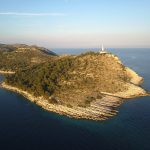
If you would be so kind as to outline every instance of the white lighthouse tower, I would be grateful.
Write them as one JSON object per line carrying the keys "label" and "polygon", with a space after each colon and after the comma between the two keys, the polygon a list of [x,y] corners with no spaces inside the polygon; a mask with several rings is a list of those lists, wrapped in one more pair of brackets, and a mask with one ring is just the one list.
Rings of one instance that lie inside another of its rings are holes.
{"label": "white lighthouse tower", "polygon": [[102,54],[107,53],[106,49],[104,47],[102,43],[102,49],[101,47],[100,54]]}

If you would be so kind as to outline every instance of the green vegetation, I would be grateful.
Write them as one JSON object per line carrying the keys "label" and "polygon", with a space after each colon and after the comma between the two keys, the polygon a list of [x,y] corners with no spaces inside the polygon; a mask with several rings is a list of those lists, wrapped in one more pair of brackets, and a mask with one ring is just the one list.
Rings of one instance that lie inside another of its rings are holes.
{"label": "green vegetation", "polygon": [[19,45],[6,45],[2,44],[4,45],[0,45],[0,70],[10,70],[15,71],[19,69],[24,69],[44,62],[49,61],[55,57],[54,53],[50,52],[50,54],[46,54],[48,53],[46,49],[39,47],[35,46]]}
{"label": "green vegetation", "polygon": [[[17,67],[15,69],[21,67],[23,69],[17,69],[16,74],[12,75],[7,75],[5,81],[8,84],[17,87],[30,93],[36,96],[42,96],[48,99],[49,103],[66,105],[68,107],[78,106],[85,107],[89,106],[91,102],[97,99],[103,98],[100,92],[106,92],[113,93],[123,91],[128,88],[124,84],[130,80],[126,73],[124,66],[118,62],[112,54],[102,54],[91,52],[87,53],[76,56],[58,57],[50,56],[45,54],[39,55],[40,63],[34,63],[34,65],[31,65],[30,56],[26,57],[27,56],[22,56],[22,60],[23,59],[27,60],[23,63],[18,61],[18,54],[13,54],[16,58]],[[9,63],[6,65],[13,70],[15,65],[9,65]],[[3,65],[5,61],[3,59]]]}
{"label": "green vegetation", "polygon": [[68,77],[67,71],[68,71],[72,64],[72,59],[63,59],[65,60],[61,60],[50,62],[48,62],[38,65],[35,66],[25,70],[21,70],[17,71],[15,75],[7,75],[6,78],[5,82],[14,86],[16,86],[35,95],[36,96],[43,96],[47,98],[48,97],[54,93],[54,91],[60,88],[59,81],[63,79],[64,80],[66,80]]}
{"label": "green vegetation", "polygon": [[89,51],[85,53],[81,53],[80,56],[81,57],[83,57],[88,55],[92,55],[95,56],[100,54],[97,52]]}

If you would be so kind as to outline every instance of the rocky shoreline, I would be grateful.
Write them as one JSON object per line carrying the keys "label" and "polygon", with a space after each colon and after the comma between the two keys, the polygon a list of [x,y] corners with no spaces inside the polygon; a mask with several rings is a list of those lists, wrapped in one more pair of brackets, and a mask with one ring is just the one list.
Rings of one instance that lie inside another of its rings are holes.
{"label": "rocky shoreline", "polygon": [[[101,120],[105,120],[109,118],[110,117],[115,116],[118,112],[115,108],[121,105],[124,100],[123,99],[124,97],[121,98],[122,93],[118,94],[113,94],[102,92],[102,94],[106,95],[101,99],[97,99],[96,101],[92,102],[90,106],[85,108],[81,107],[74,107],[70,108],[66,106],[56,104],[52,104],[48,103],[48,100],[47,100],[42,97],[36,97],[27,92],[15,87],[8,85],[3,82],[1,85],[4,88],[18,93],[22,95],[26,98],[32,102],[33,102],[45,109],[45,110],[57,113],[63,115],[67,115],[65,116],[72,117],[78,119],[82,119]],[[145,96],[148,94],[143,90],[139,89],[138,89],[139,91],[134,97]],[[133,95],[130,97],[125,97],[127,98],[133,98]]]}
{"label": "rocky shoreline", "polygon": [[15,74],[15,72],[13,71],[8,71],[0,70],[0,74]]}
{"label": "rocky shoreline", "polygon": [[[142,77],[141,77],[136,73],[130,69],[128,68],[126,68],[127,73],[130,77],[131,75],[131,83],[126,83],[126,85],[128,88],[129,89],[123,92],[119,92],[114,94],[105,92],[101,92],[101,93],[103,96],[103,98],[99,99],[94,100],[96,101],[91,102],[90,106],[86,107],[81,107],[77,106],[73,107],[68,107],[63,105],[57,104],[50,104],[47,99],[46,99],[43,97],[36,97],[33,95],[16,87],[14,87],[5,83],[6,82],[2,82],[1,87],[6,89],[12,91],[16,92],[22,95],[30,101],[35,103],[44,109],[48,111],[53,112],[70,117],[78,119],[82,119],[101,120],[105,120],[111,117],[116,115],[118,112],[116,109],[116,107],[120,106],[123,102],[126,99],[138,97],[143,96],[147,96],[149,95],[145,90],[138,86],[139,85],[142,83],[143,79]],[[11,74],[15,72],[8,71],[2,72],[4,71],[0,71],[0,73],[4,73]]]}
{"label": "rocky shoreline", "polygon": [[[36,103],[36,104],[49,111],[59,113],[57,114],[65,115],[69,117],[71,117],[79,119],[86,119],[99,120],[103,120],[107,119],[107,118],[117,114],[117,111],[112,109],[106,109],[106,106],[101,108],[97,106],[94,106],[94,104],[92,104],[94,108],[94,109],[89,107],[89,108],[76,107],[70,108],[66,106],[55,104],[49,104],[47,100],[42,97],[36,97],[32,95],[27,92],[15,87],[8,85],[3,82],[0,86],[8,90],[16,92],[22,95],[26,98],[32,102]],[[120,99],[116,98],[112,98],[112,103],[106,104],[108,105],[116,107],[117,107],[119,103],[120,106]],[[107,99],[106,96],[104,99],[108,101],[108,97],[110,99],[112,97],[108,96]],[[99,110],[96,110],[96,107],[99,109]]]}

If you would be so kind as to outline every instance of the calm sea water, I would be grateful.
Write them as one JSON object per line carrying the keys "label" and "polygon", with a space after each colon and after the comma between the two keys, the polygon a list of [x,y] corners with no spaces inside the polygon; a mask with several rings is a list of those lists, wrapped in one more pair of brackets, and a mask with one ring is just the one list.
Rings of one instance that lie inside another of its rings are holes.
{"label": "calm sea water", "polygon": [[[54,113],[47,112],[34,104],[29,102],[25,98],[18,94],[0,88],[0,150],[47,150],[45,149],[52,150],[150,150],[150,97],[139,98],[127,101],[122,105],[118,108],[119,114],[112,118],[105,121],[99,122],[92,121],[86,120],[79,120],[71,119],[67,117],[58,115]],[[150,91],[150,49],[110,49],[110,51],[116,54],[120,57],[124,64],[128,66],[137,71],[140,75],[144,77],[145,81],[143,87]],[[72,49],[63,52],[74,53],[79,53],[84,50],[80,49],[76,50]],[[54,51],[61,53],[58,49]],[[2,81],[2,75],[0,78]]]}

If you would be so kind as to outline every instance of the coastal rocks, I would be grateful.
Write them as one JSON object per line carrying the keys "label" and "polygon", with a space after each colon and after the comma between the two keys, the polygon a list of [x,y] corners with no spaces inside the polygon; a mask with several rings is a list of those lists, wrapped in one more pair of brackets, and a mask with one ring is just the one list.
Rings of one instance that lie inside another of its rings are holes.
{"label": "coastal rocks", "polygon": [[117,114],[117,112],[114,108],[120,105],[121,103],[120,99],[114,97],[108,96],[104,97],[101,99],[95,100],[97,101],[92,102],[90,106],[86,108],[78,107],[69,108],[69,107],[61,105],[53,104],[48,103],[48,101],[42,97],[36,97],[32,95],[27,92],[11,86],[6,84],[3,81],[2,86],[2,87],[7,89],[18,93],[22,95],[28,99],[32,102],[36,102],[36,104],[49,111],[55,112],[60,114],[69,116],[70,117],[86,119],[99,120],[104,120],[108,118],[109,117],[113,116]]}
{"label": "coastal rocks", "polygon": [[7,70],[9,71],[0,70],[0,74],[16,74],[14,73],[16,72],[12,71]]}
{"label": "coastal rocks", "polygon": [[141,84],[143,82],[143,78],[139,76],[136,72],[131,69],[127,67],[125,67],[127,75],[131,78],[130,82],[137,85]]}
{"label": "coastal rocks", "polygon": [[118,97],[125,99],[133,98],[143,96],[147,96],[149,95],[147,91],[140,87],[139,86],[144,80],[143,78],[139,76],[136,72],[131,69],[127,67],[125,67],[125,68],[127,75],[130,79],[130,81],[124,85],[128,88],[122,92],[118,92],[114,93],[115,94],[104,92],[100,92],[106,95],[108,95]]}
{"label": "coastal rocks", "polygon": [[[109,93],[102,93],[106,95],[104,96],[100,99],[96,99],[95,101],[91,102],[90,106],[85,108],[83,107],[75,107],[69,108],[69,107],[57,104],[52,104],[48,103],[48,100],[47,100],[42,97],[36,97],[27,92],[15,87],[8,85],[3,82],[2,85],[2,87],[7,89],[18,93],[22,95],[32,102],[36,102],[35,103],[43,108],[48,111],[55,112],[62,115],[66,115],[66,116],[75,118],[79,119],[83,119],[100,120],[104,120],[109,118],[110,117],[115,116],[118,112],[115,108],[122,104],[123,100],[120,98],[116,97],[116,95],[109,95]],[[125,96],[130,93],[128,92]]]}

